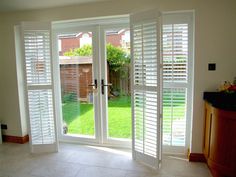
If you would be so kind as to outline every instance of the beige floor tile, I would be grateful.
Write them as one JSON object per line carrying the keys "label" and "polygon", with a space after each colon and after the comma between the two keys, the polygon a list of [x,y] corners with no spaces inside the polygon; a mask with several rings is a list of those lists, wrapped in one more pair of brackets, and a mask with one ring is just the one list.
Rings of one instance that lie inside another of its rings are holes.
{"label": "beige floor tile", "polygon": [[110,168],[96,167],[87,167],[82,169],[81,169],[77,175],[75,176],[78,177],[125,177],[126,171],[122,170],[114,169]]}
{"label": "beige floor tile", "polygon": [[90,146],[85,146],[74,144],[61,143],[60,146],[59,153],[53,153],[33,155],[29,153],[29,144],[20,145],[20,144],[3,143],[0,147],[0,177],[212,177],[205,163],[190,163],[185,157],[163,156],[163,160],[161,169],[155,170],[142,164],[138,163],[132,159],[130,151],[118,149],[105,148]]}
{"label": "beige floor tile", "polygon": [[40,164],[36,167],[32,169],[30,173],[31,175],[47,177],[74,177],[82,168],[82,166],[78,164],[69,163],[61,162],[51,162],[50,160],[50,162],[42,164]]}

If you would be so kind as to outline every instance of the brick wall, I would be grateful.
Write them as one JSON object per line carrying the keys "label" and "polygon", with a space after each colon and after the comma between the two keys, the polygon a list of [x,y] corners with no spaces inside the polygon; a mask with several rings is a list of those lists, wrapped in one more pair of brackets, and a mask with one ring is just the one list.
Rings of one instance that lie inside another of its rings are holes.
{"label": "brick wall", "polygon": [[[66,52],[80,47],[80,40],[82,36],[85,33],[81,33],[80,35],[68,38],[60,38],[61,40],[61,47],[60,56],[61,56]],[[113,46],[120,47],[122,46],[121,41],[122,43],[121,39],[122,41],[122,35],[124,35],[124,32],[123,32],[119,34],[111,34],[106,36],[106,42],[112,44]],[[88,33],[90,37],[92,37],[92,34]]]}
{"label": "brick wall", "polygon": [[80,46],[80,38],[76,38],[77,37],[73,38],[62,38],[61,41],[61,48],[60,55],[62,55],[66,52],[72,50],[79,47],[77,46]]}
{"label": "brick wall", "polygon": [[115,35],[107,35],[106,38],[106,42],[111,44],[116,47],[121,47],[121,35],[113,34]]}
{"label": "brick wall", "polygon": [[91,37],[92,39],[92,33],[81,33],[77,36],[65,38],[61,37],[63,38],[60,38],[61,42],[61,51],[59,53],[61,57],[65,52],[67,52],[76,48],[79,48],[80,46],[80,40],[83,35],[84,34],[88,34],[90,38]]}

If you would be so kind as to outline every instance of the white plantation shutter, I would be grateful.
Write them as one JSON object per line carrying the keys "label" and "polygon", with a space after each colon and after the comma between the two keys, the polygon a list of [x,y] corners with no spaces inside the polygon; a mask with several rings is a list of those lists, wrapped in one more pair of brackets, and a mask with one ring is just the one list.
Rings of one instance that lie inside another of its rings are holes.
{"label": "white plantation shutter", "polygon": [[53,106],[52,93],[49,89],[31,90],[29,88],[28,92],[28,96],[29,110],[30,119],[31,135],[32,145],[43,144],[50,144],[55,143],[55,134],[54,130],[55,130],[53,118]]}
{"label": "white plantation shutter", "polygon": [[158,23],[159,17],[158,11],[150,11],[132,15],[130,21],[131,25],[132,57],[132,63],[133,79],[132,83],[133,119],[133,158],[155,168],[159,167],[160,154],[161,150],[161,128],[160,124],[161,102],[161,96],[160,91],[161,87],[160,72],[160,37],[159,32],[160,24]]}
{"label": "white plantation shutter", "polygon": [[28,110],[30,133],[31,150],[33,153],[42,152],[50,152],[57,151],[57,145],[55,117],[54,106],[54,94],[52,74],[52,68],[51,45],[51,24],[49,23],[24,22],[22,25],[22,30],[24,49],[25,66],[26,80],[26,90]]}
{"label": "white plantation shutter", "polygon": [[163,80],[166,82],[187,82],[187,74],[188,56],[188,24],[166,24],[168,25],[163,25]]}
{"label": "white plantation shutter", "polygon": [[186,126],[186,107],[187,89],[185,88],[177,88],[171,87],[173,88],[163,88],[163,107],[164,111],[163,116],[163,143],[164,145],[175,146],[185,146],[186,136],[185,138]]}
{"label": "white plantation shutter", "polygon": [[172,13],[163,15],[162,38],[162,42],[163,46],[162,50],[163,58],[163,139],[164,151],[170,152],[185,153],[189,145],[189,138],[187,138],[190,128],[187,126],[189,125],[187,120],[191,115],[191,106],[190,101],[192,92],[191,89],[191,73],[192,61],[191,54],[192,22],[192,13],[188,12],[181,13]]}

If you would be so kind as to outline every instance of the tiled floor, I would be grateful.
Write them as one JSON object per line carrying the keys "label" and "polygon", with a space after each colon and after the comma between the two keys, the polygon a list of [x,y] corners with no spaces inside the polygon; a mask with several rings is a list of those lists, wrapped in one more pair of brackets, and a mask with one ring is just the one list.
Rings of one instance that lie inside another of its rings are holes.
{"label": "tiled floor", "polygon": [[130,152],[106,148],[101,148],[89,146],[84,146],[73,144],[60,144],[60,152],[56,153],[33,155],[28,152],[28,144],[23,145],[15,144],[5,144],[0,145],[0,177],[211,177],[210,173],[207,167],[204,163],[191,163],[183,158],[164,156],[162,166],[162,168],[156,171],[143,165],[133,161]]}

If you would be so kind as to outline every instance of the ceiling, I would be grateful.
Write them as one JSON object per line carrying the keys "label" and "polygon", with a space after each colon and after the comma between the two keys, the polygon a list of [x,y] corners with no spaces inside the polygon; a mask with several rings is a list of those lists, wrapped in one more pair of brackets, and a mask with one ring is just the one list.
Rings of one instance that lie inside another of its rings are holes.
{"label": "ceiling", "polygon": [[107,0],[0,0],[0,12],[12,11],[23,10],[38,9],[54,7],[66,6],[67,5],[82,4],[87,3],[105,1],[109,1]]}

